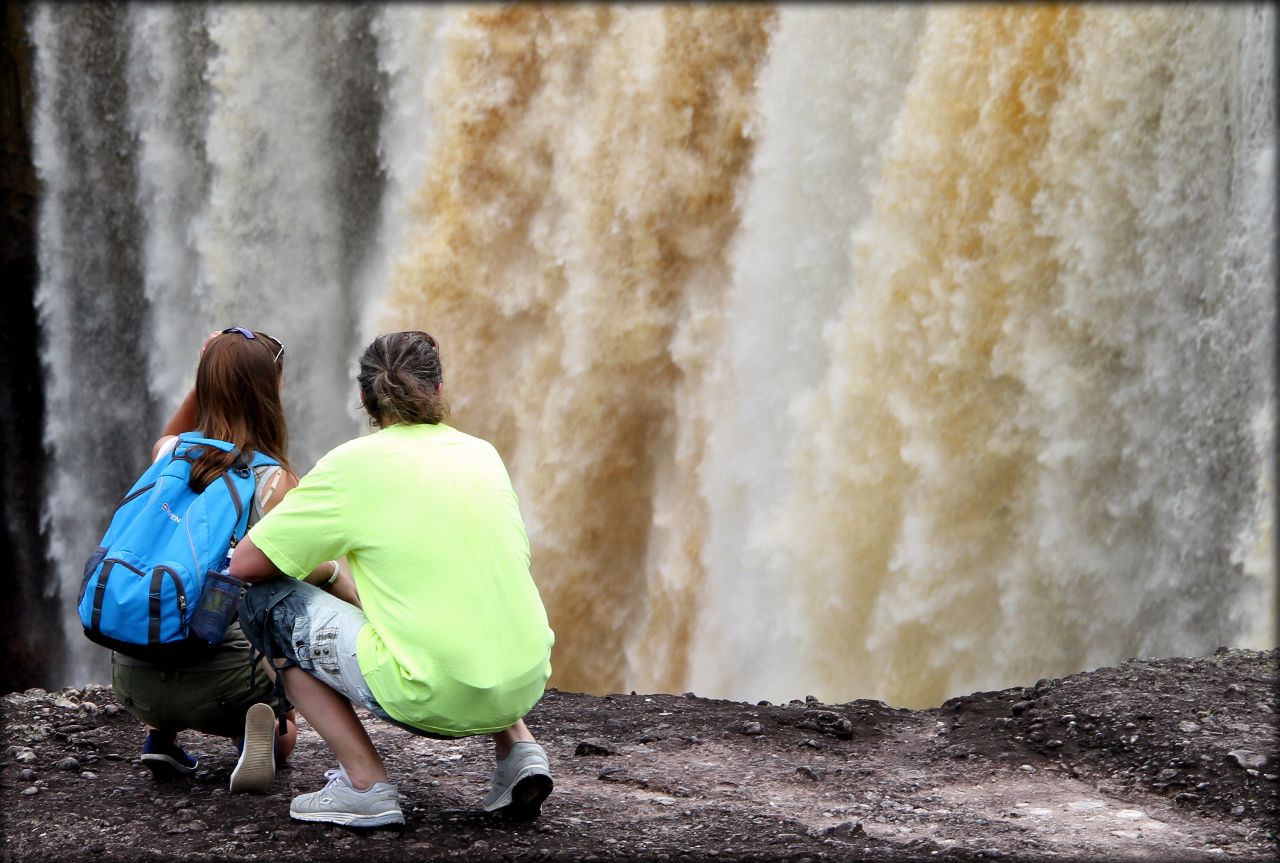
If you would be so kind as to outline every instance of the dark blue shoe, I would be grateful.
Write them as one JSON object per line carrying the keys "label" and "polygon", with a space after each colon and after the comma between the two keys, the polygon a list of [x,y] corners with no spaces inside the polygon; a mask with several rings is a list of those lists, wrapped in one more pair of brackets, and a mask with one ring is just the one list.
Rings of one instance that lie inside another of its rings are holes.
{"label": "dark blue shoe", "polygon": [[150,769],[155,778],[166,779],[194,774],[198,766],[198,760],[191,757],[174,742],[159,742],[154,731],[145,738],[141,758],[142,764]]}

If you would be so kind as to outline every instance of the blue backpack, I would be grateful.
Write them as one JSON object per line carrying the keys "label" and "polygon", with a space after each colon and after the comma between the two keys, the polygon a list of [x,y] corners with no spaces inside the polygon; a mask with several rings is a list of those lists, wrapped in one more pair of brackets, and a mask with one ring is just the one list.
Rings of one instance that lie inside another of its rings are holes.
{"label": "blue backpack", "polygon": [[208,446],[234,453],[235,444],[184,433],[170,456],[156,461],[139,478],[117,508],[99,545],[86,561],[78,602],[78,613],[86,636],[93,642],[135,658],[158,663],[185,663],[205,657],[214,647],[190,634],[189,627],[209,570],[220,569],[230,547],[245,534],[256,484],[252,468],[279,463],[258,452],[249,461],[240,454],[233,466],[198,494],[188,485],[192,466]]}

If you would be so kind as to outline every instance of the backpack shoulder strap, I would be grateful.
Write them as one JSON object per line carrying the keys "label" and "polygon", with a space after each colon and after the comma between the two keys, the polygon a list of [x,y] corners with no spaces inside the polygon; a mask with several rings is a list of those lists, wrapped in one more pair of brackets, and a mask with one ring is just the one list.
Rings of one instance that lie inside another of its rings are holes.
{"label": "backpack shoulder strap", "polygon": [[250,467],[255,468],[265,466],[279,466],[279,461],[261,452],[255,452],[251,461]]}
{"label": "backpack shoulder strap", "polygon": [[216,439],[203,437],[197,433],[188,432],[179,435],[178,447],[203,446],[211,446],[229,452],[238,449],[234,443]]}

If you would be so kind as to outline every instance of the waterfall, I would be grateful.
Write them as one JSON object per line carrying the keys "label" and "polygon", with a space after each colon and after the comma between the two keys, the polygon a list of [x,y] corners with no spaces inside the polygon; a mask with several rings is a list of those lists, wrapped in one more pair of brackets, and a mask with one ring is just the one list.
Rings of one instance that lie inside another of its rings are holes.
{"label": "waterfall", "polygon": [[[908,707],[1144,656],[1205,654],[1220,643],[1268,646],[1274,597],[1275,9],[1261,6],[525,6],[146,4],[117,6],[34,4],[29,17],[37,90],[33,145],[41,183],[38,307],[47,391],[45,524],[59,571],[41,589],[74,597],[82,560],[194,375],[196,348],[210,329],[238,323],[275,334],[287,345],[285,395],[295,466],[304,471],[330,446],[362,432],[352,380],[356,351],[377,331],[423,327],[440,338],[454,425],[493,442],[509,466],[530,534],[535,577],[557,634],[552,685],[589,691],[686,691],[735,699],[878,698]],[[69,683],[105,676],[104,656],[68,619]]]}
{"label": "waterfall", "polygon": [[[33,125],[33,153],[42,188],[37,230],[39,277],[36,299],[46,385],[45,441],[50,463],[41,529],[47,533],[57,572],[32,580],[51,596],[61,590],[69,610],[75,596],[83,561],[106,526],[106,516],[144,465],[148,445],[138,438],[139,428],[159,430],[161,421],[147,388],[149,325],[142,279],[136,169],[124,100],[123,50],[126,39],[117,10],[99,7],[57,7],[35,6],[31,22],[38,99]],[[67,614],[65,636],[71,647],[67,679],[87,679],[94,658],[97,678],[103,676],[100,651],[90,651],[72,613]]]}
{"label": "waterfall", "polygon": [[431,97],[439,125],[428,146],[433,156],[422,188],[419,241],[395,273],[386,320],[438,333],[454,415],[460,427],[491,440],[508,461],[528,526],[538,581],[557,640],[553,664],[557,687],[609,692],[630,683],[644,650],[660,668],[645,673],[679,679],[696,613],[699,533],[708,515],[690,479],[701,458],[702,366],[719,317],[720,286],[729,278],[725,251],[736,225],[733,189],[748,164],[751,93],[773,13],[763,7],[501,7],[472,9],[447,24],[445,59]]}
{"label": "waterfall", "polygon": [[[208,331],[237,323],[271,333],[286,343],[285,397],[294,466],[304,472],[326,449],[361,432],[352,369],[365,309],[374,296],[367,274],[404,239],[382,214],[386,158],[398,159],[391,176],[413,184],[402,158],[421,120],[421,90],[406,89],[404,64],[379,67],[381,52],[434,31],[434,12],[400,8],[146,4],[106,7],[41,4],[34,7],[29,26],[37,57],[34,150],[44,190],[39,225],[40,282],[37,294],[50,399],[46,435],[50,479],[45,519],[59,576],[44,581],[46,591],[61,590],[69,609],[83,558],[105,528],[116,502],[145,464],[151,441],[193,382],[197,349]],[[63,679],[73,683],[107,676],[106,653],[85,641],[71,613],[65,635],[72,648]],[[380,148],[384,113],[400,139]]]}
{"label": "waterfall", "polygon": [[[204,151],[208,93],[201,78],[211,47],[203,25],[204,9],[195,5],[174,6],[131,6],[123,23],[127,29],[126,98],[124,107],[129,120],[138,180],[136,203],[141,223],[142,286],[152,324],[145,352],[149,396],[158,406],[158,416],[168,416],[178,405],[193,379],[194,367],[190,362],[175,362],[174,358],[190,359],[192,345],[198,345],[212,327],[213,316],[194,288],[199,282],[199,258],[190,240],[200,205],[208,193],[210,173]],[[145,436],[131,448],[145,448]]]}
{"label": "waterfall", "polygon": [[821,696],[856,691],[917,707],[950,695],[1088,668],[1132,656],[1201,654],[1247,635],[1251,619],[1266,611],[1255,579],[1241,569],[1238,538],[1255,512],[1260,458],[1250,423],[1271,396],[1274,260],[1256,238],[1274,222],[1274,180],[1256,171],[1273,160],[1274,120],[1254,115],[1274,102],[1274,86],[1241,69],[1242,58],[1270,35],[1273,20],[1241,9],[1087,8],[1025,10],[1008,7],[977,12],[956,8],[932,10],[914,77],[888,150],[872,222],[860,231],[854,262],[857,290],[833,327],[828,375],[795,415],[799,427],[789,462],[796,478],[781,498],[767,546],[805,602],[807,667],[815,667]]}
{"label": "waterfall", "polygon": [[714,516],[701,554],[706,573],[701,602],[718,613],[704,617],[693,646],[691,685],[695,691],[758,692],[780,698],[820,688],[805,654],[798,650],[808,622],[786,571],[771,565],[760,544],[774,530],[773,499],[790,485],[787,446],[794,437],[790,403],[821,381],[829,357],[823,346],[824,329],[856,286],[852,255],[855,229],[868,221],[884,148],[912,73],[925,12],[919,7],[866,6],[849,9],[784,7],[758,87],[759,143],[742,203],[743,225],[734,241],[726,334],[714,372],[714,408],[700,484]]}
{"label": "waterfall", "polygon": [[[413,224],[414,200],[427,169],[427,149],[423,144],[433,130],[428,94],[443,52],[439,37],[441,23],[449,13],[444,7],[411,3],[380,5],[369,27],[378,45],[378,70],[385,81],[383,119],[378,132],[378,161],[385,179],[373,247],[364,255],[364,266],[357,277],[350,307],[360,346],[368,343],[379,332],[377,314],[390,277],[393,262],[408,249],[413,237],[409,228]],[[354,379],[358,368],[353,360],[349,376]]]}
{"label": "waterfall", "polygon": [[355,387],[348,377],[348,356],[355,350],[355,333],[349,315],[351,287],[375,216],[380,184],[376,160],[377,100],[368,98],[376,83],[376,47],[369,33],[368,10],[294,5],[212,5],[207,13],[209,38],[217,48],[205,71],[212,90],[205,145],[212,175],[211,188],[194,227],[194,246],[200,258],[201,278],[196,290],[217,320],[250,320],[286,343],[285,386],[291,443],[304,457],[301,467],[357,431]]}

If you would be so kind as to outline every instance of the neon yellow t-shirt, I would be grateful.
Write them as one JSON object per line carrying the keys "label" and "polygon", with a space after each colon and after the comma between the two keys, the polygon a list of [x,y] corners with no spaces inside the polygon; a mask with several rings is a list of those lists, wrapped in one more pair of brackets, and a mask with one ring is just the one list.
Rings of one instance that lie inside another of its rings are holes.
{"label": "neon yellow t-shirt", "polygon": [[357,660],[370,690],[388,715],[422,730],[454,736],[494,732],[509,727],[539,701],[550,673],[550,653],[554,638],[529,568],[530,550],[518,502],[502,459],[489,443],[442,424],[394,425],[334,448],[249,532],[255,545],[287,575],[301,579],[323,561],[346,555],[368,622],[357,639]]}

